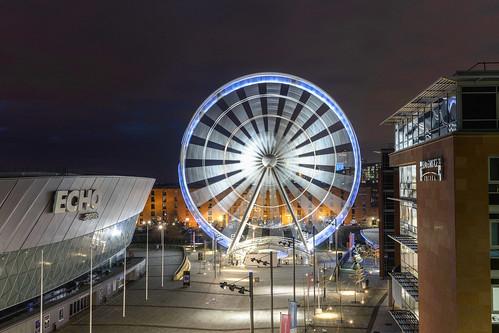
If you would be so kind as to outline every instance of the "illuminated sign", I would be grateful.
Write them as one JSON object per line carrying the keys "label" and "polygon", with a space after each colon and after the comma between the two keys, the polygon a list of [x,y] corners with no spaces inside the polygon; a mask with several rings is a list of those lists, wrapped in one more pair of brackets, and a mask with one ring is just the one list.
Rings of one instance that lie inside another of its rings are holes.
{"label": "illuminated sign", "polygon": [[420,161],[420,181],[442,181],[442,175],[443,177],[442,168],[442,157]]}
{"label": "illuminated sign", "polygon": [[53,209],[54,213],[67,213],[80,212],[84,213],[94,211],[97,209],[100,203],[101,195],[99,191],[90,189],[91,190],[56,191],[54,195],[54,204]]}

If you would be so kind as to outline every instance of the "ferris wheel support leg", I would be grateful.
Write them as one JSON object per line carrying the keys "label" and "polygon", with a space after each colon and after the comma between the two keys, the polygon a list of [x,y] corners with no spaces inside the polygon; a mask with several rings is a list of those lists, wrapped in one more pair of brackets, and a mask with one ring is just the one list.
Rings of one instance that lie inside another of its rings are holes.
{"label": "ferris wheel support leg", "polygon": [[230,253],[236,248],[243,233],[246,226],[255,203],[262,186],[264,178],[267,172],[267,169],[264,169],[260,178],[257,184],[257,186],[244,213],[240,224],[239,225],[234,238],[229,247],[227,252]]}
{"label": "ferris wheel support leg", "polygon": [[301,240],[302,241],[306,251],[309,252],[308,246],[303,234],[301,228],[299,224],[288,197],[284,189],[274,168],[272,168],[272,172],[277,183],[280,192],[292,217],[294,225],[296,226],[298,234]]}

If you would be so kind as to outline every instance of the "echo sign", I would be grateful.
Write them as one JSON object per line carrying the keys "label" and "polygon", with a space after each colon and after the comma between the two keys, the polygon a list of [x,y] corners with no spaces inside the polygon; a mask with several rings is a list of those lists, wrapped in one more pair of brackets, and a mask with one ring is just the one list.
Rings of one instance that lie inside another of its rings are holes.
{"label": "echo sign", "polygon": [[54,205],[53,207],[54,213],[79,212],[85,212],[92,211],[97,209],[100,203],[101,195],[99,191],[90,189],[91,190],[83,190],[61,191],[56,191],[54,197]]}

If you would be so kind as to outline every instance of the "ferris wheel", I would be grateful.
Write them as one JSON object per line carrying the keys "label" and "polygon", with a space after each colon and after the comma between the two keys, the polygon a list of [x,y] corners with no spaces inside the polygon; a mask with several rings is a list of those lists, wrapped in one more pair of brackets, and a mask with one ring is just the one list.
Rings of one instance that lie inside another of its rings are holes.
{"label": "ferris wheel", "polygon": [[319,244],[330,236],[346,217],[355,200],[360,182],[361,158],[356,136],[347,118],[336,102],[327,94],[315,85],[296,76],[278,73],[260,73],[242,77],[224,85],[207,98],[198,109],[191,120],[183,136],[179,167],[179,176],[182,193],[187,206],[203,231],[231,252],[245,246],[254,248],[264,244],[294,237],[307,253],[313,245],[310,228],[317,230],[314,244]]}

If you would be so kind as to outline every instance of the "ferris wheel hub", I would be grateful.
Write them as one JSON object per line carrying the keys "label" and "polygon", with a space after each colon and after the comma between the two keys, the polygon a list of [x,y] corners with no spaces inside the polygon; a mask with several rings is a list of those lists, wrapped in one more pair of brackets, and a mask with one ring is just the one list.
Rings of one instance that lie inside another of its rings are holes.
{"label": "ferris wheel hub", "polygon": [[262,157],[262,163],[264,167],[268,168],[272,168],[276,166],[278,161],[278,160],[276,156],[272,154],[267,154]]}

